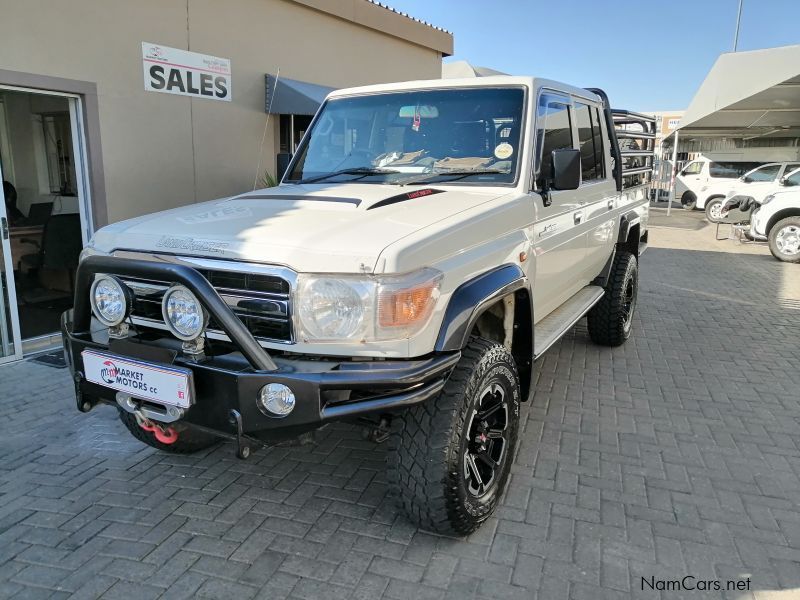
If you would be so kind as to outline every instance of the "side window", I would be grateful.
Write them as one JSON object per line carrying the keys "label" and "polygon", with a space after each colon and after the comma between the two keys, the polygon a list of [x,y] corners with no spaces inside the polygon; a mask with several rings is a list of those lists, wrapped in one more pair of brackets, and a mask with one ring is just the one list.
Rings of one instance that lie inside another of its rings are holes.
{"label": "side window", "polygon": [[602,151],[602,139],[600,128],[595,109],[585,104],[575,103],[575,117],[578,130],[579,145],[581,153],[582,179],[583,183],[602,178],[604,174]]}
{"label": "side window", "polygon": [[780,171],[781,165],[769,165],[750,172],[747,176],[748,180],[754,182],[768,182],[774,180]]}
{"label": "side window", "polygon": [[785,186],[795,186],[800,185],[800,170],[796,171],[788,174],[785,178]]}
{"label": "side window", "polygon": [[539,101],[538,114],[537,137],[537,153],[540,158],[539,167],[537,174],[537,187],[542,188],[546,178],[552,177],[552,158],[551,154],[553,150],[573,148],[571,121],[568,103],[542,94]]}
{"label": "side window", "polygon": [[702,161],[695,161],[686,166],[683,171],[683,175],[697,175],[701,173],[703,165]]}
{"label": "side window", "polygon": [[790,174],[793,171],[799,168],[800,168],[800,164],[796,163],[790,163],[788,164],[787,164],[784,170],[783,175],[786,176]]}

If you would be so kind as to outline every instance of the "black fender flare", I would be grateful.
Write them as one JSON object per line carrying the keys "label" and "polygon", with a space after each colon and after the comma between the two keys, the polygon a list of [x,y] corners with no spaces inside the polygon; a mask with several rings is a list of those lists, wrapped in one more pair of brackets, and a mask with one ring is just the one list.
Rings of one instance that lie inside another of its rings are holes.
{"label": "black fender flare", "polygon": [[466,346],[470,333],[481,314],[497,300],[522,289],[530,290],[528,279],[518,264],[505,264],[477,276],[459,286],[453,293],[448,303],[435,346],[436,352],[443,352],[460,350]]}
{"label": "black fender flare", "polygon": [[[631,229],[636,225],[641,223],[641,217],[634,211],[629,211],[621,216],[620,221],[618,237],[618,242],[623,244],[628,242]],[[639,240],[636,240],[637,245]]]}

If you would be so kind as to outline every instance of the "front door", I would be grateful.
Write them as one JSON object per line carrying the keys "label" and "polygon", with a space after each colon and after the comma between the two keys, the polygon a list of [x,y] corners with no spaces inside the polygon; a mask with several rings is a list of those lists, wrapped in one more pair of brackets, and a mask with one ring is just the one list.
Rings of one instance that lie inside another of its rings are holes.
{"label": "front door", "polygon": [[[587,233],[583,223],[585,212],[580,193],[574,190],[568,191],[550,190],[548,206],[540,193],[531,193],[536,217],[532,233],[532,244],[535,250],[535,273],[532,279],[536,321],[542,319],[576,293],[585,285],[583,264],[587,251]],[[571,102],[569,98],[553,93],[545,92],[539,98],[536,131],[536,189],[541,190],[547,185],[546,179],[552,175],[551,154],[553,150],[575,147]]]}
{"label": "front door", "polygon": [[[0,205],[0,364],[21,358],[21,339],[16,308],[16,300],[9,234],[9,226],[6,211],[5,193],[0,188],[0,196],[4,200]],[[2,158],[0,155],[0,180],[3,180],[2,173]]]}

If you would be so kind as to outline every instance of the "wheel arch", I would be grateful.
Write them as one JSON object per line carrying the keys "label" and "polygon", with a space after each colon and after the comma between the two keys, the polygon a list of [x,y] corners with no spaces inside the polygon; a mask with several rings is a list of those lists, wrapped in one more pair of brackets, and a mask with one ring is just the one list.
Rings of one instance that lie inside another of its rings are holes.
{"label": "wheel arch", "polygon": [[704,210],[708,203],[716,199],[723,199],[727,196],[723,194],[713,194],[704,198],[701,202],[699,197],[697,203],[697,208]]}
{"label": "wheel arch", "polygon": [[523,399],[529,398],[532,378],[533,346],[533,302],[529,281],[520,267],[513,264],[505,264],[477,276],[458,287],[449,300],[436,342],[435,350],[442,352],[460,350],[466,347],[471,335],[475,334],[505,345],[513,355],[518,368]]}
{"label": "wheel arch", "polygon": [[765,229],[765,233],[768,237],[772,229],[778,222],[786,218],[796,216],[800,216],[800,207],[788,207],[778,211],[769,218]]}

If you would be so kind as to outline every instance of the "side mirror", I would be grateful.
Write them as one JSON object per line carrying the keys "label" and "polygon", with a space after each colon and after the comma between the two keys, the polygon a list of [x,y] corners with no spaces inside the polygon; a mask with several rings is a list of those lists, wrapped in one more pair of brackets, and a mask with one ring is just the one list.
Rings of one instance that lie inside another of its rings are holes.
{"label": "side mirror", "polygon": [[748,176],[742,176],[741,181],[745,183],[751,183],[753,180]]}
{"label": "side mirror", "polygon": [[551,188],[557,190],[573,190],[579,188],[581,181],[581,155],[579,150],[575,149],[560,149],[552,151],[552,158],[553,176]]}
{"label": "side mirror", "polygon": [[788,185],[786,177],[781,177],[778,182],[780,186],[786,186]]}

